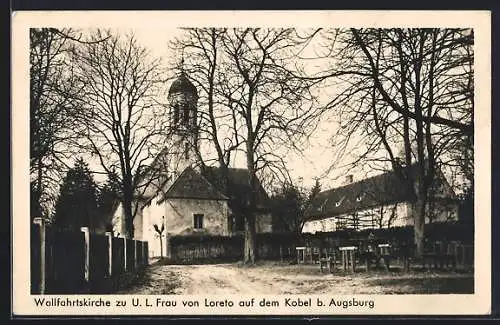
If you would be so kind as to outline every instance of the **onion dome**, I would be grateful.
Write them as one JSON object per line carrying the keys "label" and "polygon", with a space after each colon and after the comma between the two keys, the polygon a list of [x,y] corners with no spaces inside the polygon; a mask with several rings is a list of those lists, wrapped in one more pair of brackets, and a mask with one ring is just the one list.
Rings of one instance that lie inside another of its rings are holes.
{"label": "onion dome", "polygon": [[172,82],[172,83],[169,90],[169,95],[173,94],[178,93],[190,94],[196,97],[198,97],[197,90],[193,83],[188,79],[184,72],[181,72],[180,76]]}

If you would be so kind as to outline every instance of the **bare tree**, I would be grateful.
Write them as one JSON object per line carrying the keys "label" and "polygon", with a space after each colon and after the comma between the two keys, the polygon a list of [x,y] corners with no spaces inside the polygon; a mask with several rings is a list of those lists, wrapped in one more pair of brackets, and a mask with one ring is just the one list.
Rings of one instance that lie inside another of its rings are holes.
{"label": "bare tree", "polygon": [[255,231],[257,178],[274,178],[289,179],[282,151],[291,149],[300,151],[300,145],[314,127],[320,112],[315,105],[315,97],[310,90],[317,81],[303,78],[305,74],[296,55],[302,41],[297,38],[294,29],[216,29],[186,29],[186,34],[175,41],[173,45],[184,57],[184,68],[201,90],[200,106],[206,106],[207,110],[200,110],[201,121],[206,127],[200,127],[200,131],[206,130],[205,136],[215,148],[216,160],[223,171],[228,169],[232,157],[238,153],[244,154],[249,176],[248,183],[253,190],[243,208],[245,218],[245,238],[244,261],[252,264],[255,260]]}
{"label": "bare tree", "polygon": [[423,253],[425,216],[432,196],[428,194],[435,182],[437,166],[450,157],[448,150],[459,140],[473,135],[473,32],[468,29],[352,29],[330,31],[329,47],[333,48],[331,55],[335,57],[335,64],[328,73],[328,77],[335,78],[338,93],[329,104],[338,111],[340,127],[336,135],[338,147],[356,154],[354,164],[364,161],[380,166],[388,163],[405,185],[412,201],[416,245],[418,254]]}
{"label": "bare tree", "polygon": [[157,234],[158,237],[160,242],[160,257],[163,258],[163,234],[165,229],[164,218],[162,215],[162,223],[160,228],[157,224],[154,224],[154,229]]}
{"label": "bare tree", "polygon": [[[137,201],[149,187],[155,177],[155,166],[158,167],[158,162],[152,163],[160,151],[166,135],[165,109],[155,99],[160,90],[160,62],[151,58],[147,51],[137,43],[133,35],[123,37],[115,36],[109,31],[97,30],[90,39],[106,38],[106,42],[100,42],[79,47],[75,53],[78,64],[79,77],[84,86],[80,95],[85,105],[82,114],[82,126],[81,131],[86,140],[82,145],[97,157],[104,172],[110,175],[117,175],[121,205],[123,209],[126,237],[134,237],[133,221],[140,206]],[[143,177],[147,173],[149,177]]]}
{"label": "bare tree", "polygon": [[30,33],[30,168],[32,206],[32,215],[48,215],[56,197],[58,185],[68,167],[64,162],[69,153],[66,143],[74,136],[75,115],[79,104],[78,90],[80,86],[75,79],[72,67],[68,60],[67,54],[73,44],[69,37],[76,34],[71,30],[59,30],[52,28],[31,28]]}
{"label": "bare tree", "polygon": [[[31,215],[50,215],[58,191],[58,187],[66,171],[70,168],[66,162],[75,152],[73,144],[79,136],[74,131],[78,114],[81,107],[80,92],[82,85],[76,77],[73,65],[70,58],[73,48],[78,44],[89,44],[81,32],[71,29],[45,28],[30,28],[30,168],[31,190]],[[96,39],[92,42],[101,42],[103,39]]]}
{"label": "bare tree", "polygon": [[249,172],[249,184],[252,191],[249,196],[245,220],[245,233],[244,262],[252,264],[255,260],[255,223],[257,203],[257,173],[269,173],[282,177],[289,177],[283,157],[277,150],[287,148],[299,151],[301,142],[315,126],[321,111],[315,106],[316,99],[311,90],[314,83],[304,78],[305,73],[296,58],[296,50],[299,44],[295,37],[295,29],[270,29],[247,28],[228,30],[223,39],[223,47],[228,60],[222,65],[225,72],[219,92],[227,101],[227,105],[236,121],[233,125],[233,132],[238,134],[245,154],[246,166]]}
{"label": "bare tree", "polygon": [[396,203],[392,205],[391,204],[387,205],[381,204],[379,208],[377,210],[379,211],[374,210],[373,213],[375,217],[376,226],[381,229],[386,227],[389,228],[392,226],[394,220],[396,219],[397,215],[397,211],[398,203]]}

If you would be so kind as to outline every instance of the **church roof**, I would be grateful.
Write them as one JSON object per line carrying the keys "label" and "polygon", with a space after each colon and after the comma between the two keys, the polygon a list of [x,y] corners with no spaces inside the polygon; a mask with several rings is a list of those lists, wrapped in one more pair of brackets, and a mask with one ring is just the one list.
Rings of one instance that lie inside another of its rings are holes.
{"label": "church roof", "polygon": [[[240,168],[228,168],[228,190],[227,192],[230,197],[230,202],[233,207],[242,207],[246,205],[249,200],[252,189],[248,182],[249,178],[249,173],[248,169]],[[208,180],[223,192],[223,180],[222,169],[217,167],[205,167],[205,175]],[[261,208],[267,207],[269,204],[269,198],[261,183],[257,179],[257,185],[258,189],[256,196],[257,206]]]}
{"label": "church roof", "polygon": [[190,93],[196,96],[198,96],[197,90],[193,83],[189,80],[184,72],[181,72],[180,76],[172,82],[172,83],[169,89],[169,95],[175,93]]}
{"label": "church roof", "polygon": [[[234,208],[242,208],[247,204],[251,192],[251,188],[248,184],[249,173],[247,169],[237,168],[228,168],[228,187],[227,193],[224,188],[223,176],[221,168],[205,166],[203,175],[191,167],[187,167],[179,176],[176,181],[172,184],[163,197],[163,199],[172,198],[184,198],[216,200],[229,200],[230,205]],[[268,204],[269,197],[259,181],[258,183],[257,202],[257,208],[265,208]]]}
{"label": "church roof", "polygon": [[207,199],[216,200],[226,200],[229,198],[223,194],[203,176],[191,167],[187,167],[179,176],[170,187],[164,195],[162,199],[173,198]]}
{"label": "church roof", "polygon": [[[407,188],[393,170],[388,172],[345,185],[340,187],[320,192],[312,202],[310,207],[305,212],[305,217],[309,219],[314,219],[327,217],[331,217],[384,205],[393,204],[403,202],[408,202],[412,200],[412,196]],[[437,173],[437,185],[442,184],[447,181],[439,170]],[[415,173],[416,164],[410,167],[410,173]]]}

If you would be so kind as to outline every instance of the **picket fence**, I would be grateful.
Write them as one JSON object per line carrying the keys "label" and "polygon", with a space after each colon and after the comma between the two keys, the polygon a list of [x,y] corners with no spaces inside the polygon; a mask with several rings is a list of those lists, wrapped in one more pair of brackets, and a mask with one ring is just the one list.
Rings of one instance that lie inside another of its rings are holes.
{"label": "picket fence", "polygon": [[31,294],[74,294],[84,292],[91,293],[95,292],[106,283],[111,282],[124,274],[135,272],[148,265],[148,242],[116,237],[109,232],[104,235],[92,233],[85,226],[79,231],[57,231],[49,228],[41,218],[35,218],[31,228]]}

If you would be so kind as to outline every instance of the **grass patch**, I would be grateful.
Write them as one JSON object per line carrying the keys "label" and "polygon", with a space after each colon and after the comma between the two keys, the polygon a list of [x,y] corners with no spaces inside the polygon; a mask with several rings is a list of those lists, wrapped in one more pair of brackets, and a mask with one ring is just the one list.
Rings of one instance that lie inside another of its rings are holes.
{"label": "grass patch", "polygon": [[385,291],[386,294],[464,294],[474,294],[474,277],[452,277],[430,276],[428,277],[409,277],[374,279],[366,283],[372,286],[381,286],[387,288]]}
{"label": "grass patch", "polygon": [[79,293],[84,294],[113,294],[121,290],[127,289],[132,286],[139,286],[145,284],[147,281],[146,275],[147,271],[147,268],[141,268],[133,272],[129,272],[118,275],[108,278],[98,280],[91,283]]}
{"label": "grass patch", "polygon": [[159,259],[151,265],[199,265],[222,264],[226,264],[238,263],[237,260],[234,260],[223,258],[198,259],[194,260],[173,260],[169,258],[163,258]]}
{"label": "grass patch", "polygon": [[157,294],[174,294],[176,289],[180,287],[182,283],[178,274],[172,271],[160,269],[161,265],[152,265],[144,271],[141,275],[137,277],[135,281],[131,283],[116,293],[121,294],[125,294],[128,292],[132,292],[142,294],[148,294],[152,295]]}

